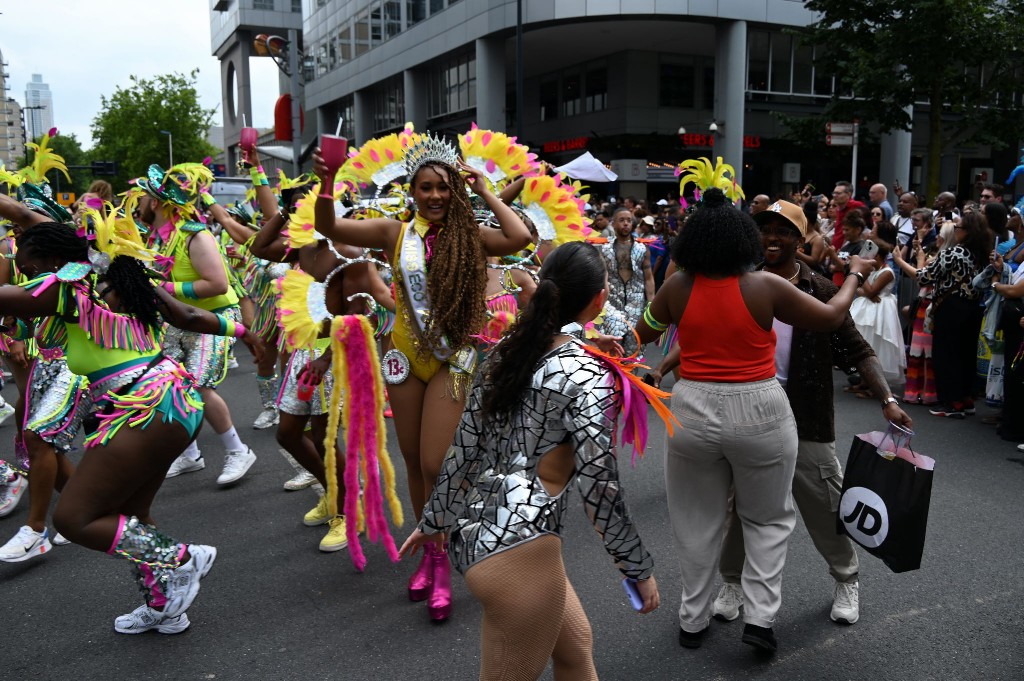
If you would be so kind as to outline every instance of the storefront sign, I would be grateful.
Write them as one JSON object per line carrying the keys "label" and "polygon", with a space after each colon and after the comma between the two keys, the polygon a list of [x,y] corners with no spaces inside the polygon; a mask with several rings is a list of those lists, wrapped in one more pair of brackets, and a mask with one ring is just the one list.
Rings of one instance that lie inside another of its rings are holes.
{"label": "storefront sign", "polygon": [[567,151],[582,150],[586,149],[589,141],[589,137],[578,137],[569,139],[546,142],[542,145],[543,153],[547,154]]}
{"label": "storefront sign", "polygon": [[[715,143],[715,135],[694,133],[687,133],[680,136],[684,146],[705,147],[713,147]],[[743,145],[745,149],[756,149],[761,147],[761,136],[755,135],[746,135],[743,139]]]}

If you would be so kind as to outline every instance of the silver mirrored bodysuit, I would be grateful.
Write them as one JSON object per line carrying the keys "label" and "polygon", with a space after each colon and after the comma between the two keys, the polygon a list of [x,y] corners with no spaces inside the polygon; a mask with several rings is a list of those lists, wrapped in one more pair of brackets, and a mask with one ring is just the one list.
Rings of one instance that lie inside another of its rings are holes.
{"label": "silver mirrored bodysuit", "polygon": [[[574,481],[583,499],[586,512],[621,572],[628,577],[643,579],[652,575],[653,563],[630,518],[621,493],[612,436],[619,405],[614,376],[600,359],[586,353],[575,339],[549,352],[541,361],[519,407],[510,419],[485,424],[481,410],[482,380],[476,382],[419,527],[426,533],[450,532],[449,554],[460,573],[491,555],[546,534],[559,534],[570,487]],[[546,453],[565,442],[575,450],[575,469],[571,481],[560,494],[552,496],[545,490],[538,473],[538,464]]]}

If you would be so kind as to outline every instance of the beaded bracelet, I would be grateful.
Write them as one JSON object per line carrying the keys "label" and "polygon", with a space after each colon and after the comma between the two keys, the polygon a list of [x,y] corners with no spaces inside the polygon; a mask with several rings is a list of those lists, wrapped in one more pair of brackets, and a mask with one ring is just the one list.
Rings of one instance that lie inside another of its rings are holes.
{"label": "beaded bracelet", "polygon": [[659,332],[664,332],[669,326],[669,324],[663,323],[656,320],[651,312],[651,305],[649,302],[643,311],[643,321],[653,330]]}

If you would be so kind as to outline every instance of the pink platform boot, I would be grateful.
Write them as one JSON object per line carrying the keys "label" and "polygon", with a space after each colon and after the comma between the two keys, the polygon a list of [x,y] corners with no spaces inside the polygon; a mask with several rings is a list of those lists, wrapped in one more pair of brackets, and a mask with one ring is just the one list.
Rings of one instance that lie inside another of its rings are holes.
{"label": "pink platform boot", "polygon": [[434,551],[431,557],[433,586],[430,592],[428,603],[428,608],[431,619],[437,622],[445,621],[451,615],[451,588],[450,565],[446,549],[439,551]]}
{"label": "pink platform boot", "polygon": [[409,580],[408,590],[409,600],[416,602],[426,600],[430,594],[433,581],[432,558],[434,551],[432,543],[425,543],[423,547],[421,560],[417,568]]}

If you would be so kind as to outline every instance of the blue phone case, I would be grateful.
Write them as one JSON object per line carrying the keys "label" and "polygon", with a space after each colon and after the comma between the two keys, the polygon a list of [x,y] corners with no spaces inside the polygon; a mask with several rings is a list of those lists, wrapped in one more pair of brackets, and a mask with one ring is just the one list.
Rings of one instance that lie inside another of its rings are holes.
{"label": "blue phone case", "polygon": [[629,578],[624,578],[622,584],[627,595],[634,610],[639,611],[643,608],[643,599],[639,593],[636,580]]}

